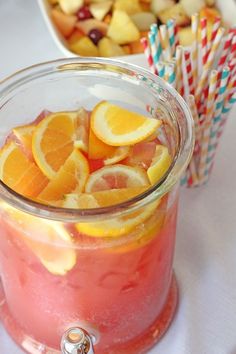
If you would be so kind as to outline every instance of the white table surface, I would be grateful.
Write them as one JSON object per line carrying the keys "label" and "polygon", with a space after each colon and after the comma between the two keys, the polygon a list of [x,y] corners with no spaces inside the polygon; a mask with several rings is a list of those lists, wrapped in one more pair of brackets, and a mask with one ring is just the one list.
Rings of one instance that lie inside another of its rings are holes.
{"label": "white table surface", "polygon": [[[180,291],[180,302],[178,311],[174,321],[168,332],[150,354],[236,354],[236,157],[236,110],[234,109],[221,142],[213,174],[207,186],[197,189],[187,190],[183,189],[181,198],[175,258],[175,268],[178,279]],[[39,62],[63,57],[61,53],[54,43],[47,30],[38,8],[36,0],[0,0],[0,79],[23,67]],[[0,325],[0,354],[22,354],[5,333],[4,329]]]}

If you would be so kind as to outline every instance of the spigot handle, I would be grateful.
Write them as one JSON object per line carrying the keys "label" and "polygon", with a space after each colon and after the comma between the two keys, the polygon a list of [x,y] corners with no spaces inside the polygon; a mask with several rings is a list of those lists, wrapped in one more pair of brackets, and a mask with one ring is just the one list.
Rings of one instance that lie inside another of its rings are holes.
{"label": "spigot handle", "polygon": [[61,348],[62,354],[94,354],[95,352],[94,353],[93,343],[91,337],[87,331],[79,327],[73,327],[66,331],[63,335],[61,341]]}

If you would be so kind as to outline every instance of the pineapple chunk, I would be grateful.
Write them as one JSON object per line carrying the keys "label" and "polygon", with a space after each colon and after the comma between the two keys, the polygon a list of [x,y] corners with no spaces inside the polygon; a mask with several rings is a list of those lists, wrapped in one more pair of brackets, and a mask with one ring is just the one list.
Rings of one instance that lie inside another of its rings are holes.
{"label": "pineapple chunk", "polygon": [[83,6],[84,0],[58,0],[59,4],[64,13],[69,14],[75,14],[79,9],[79,8]]}
{"label": "pineapple chunk", "polygon": [[125,11],[127,14],[132,15],[134,14],[142,11],[142,8],[140,4],[139,5],[139,0],[115,0],[114,6],[114,10],[118,10]]}
{"label": "pineapple chunk", "polygon": [[85,36],[69,46],[70,50],[81,56],[99,56],[98,48],[94,44],[90,39],[89,37]]}
{"label": "pineapple chunk", "polygon": [[111,38],[112,40],[118,44],[126,44],[136,40],[140,39],[140,34],[138,29],[132,21],[126,12],[119,10],[115,10],[112,17],[111,22],[108,29],[107,36]]}
{"label": "pineapple chunk", "polygon": [[121,56],[125,55],[125,53],[121,46],[116,43],[110,39],[106,37],[104,37],[99,41],[98,46],[100,56],[106,57],[110,57]]}
{"label": "pineapple chunk", "polygon": [[91,13],[95,19],[99,20],[99,21],[103,20],[103,19],[107,14],[110,10],[113,2],[110,0],[106,1],[103,1],[105,2],[91,4],[89,8]]}
{"label": "pineapple chunk", "polygon": [[155,15],[159,15],[162,11],[165,11],[169,9],[175,5],[175,1],[173,0],[152,0],[151,3],[151,10]]}

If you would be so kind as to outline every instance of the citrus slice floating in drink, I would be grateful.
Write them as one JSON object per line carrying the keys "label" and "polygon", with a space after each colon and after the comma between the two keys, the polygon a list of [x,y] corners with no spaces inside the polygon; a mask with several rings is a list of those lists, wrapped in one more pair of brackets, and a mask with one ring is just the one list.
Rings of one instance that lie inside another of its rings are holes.
{"label": "citrus slice floating in drink", "polygon": [[46,117],[37,125],[33,134],[32,145],[32,150],[34,158],[37,164],[44,174],[50,179],[54,177],[56,173],[59,169],[65,162],[73,150],[74,141],[75,137],[75,121],[77,117],[77,112],[60,112],[51,114]]}
{"label": "citrus slice floating in drink", "polygon": [[117,189],[124,188],[137,187],[144,186],[148,186],[150,183],[148,179],[146,171],[144,169],[137,167],[132,167],[120,164],[115,164],[117,165],[112,165],[106,166],[90,174],[85,187],[85,192],[90,193],[103,190]]}
{"label": "citrus slice floating in drink", "polygon": [[74,149],[70,156],[67,159],[53,178],[44,189],[38,196],[38,199],[41,201],[48,202],[57,201],[62,199],[64,194],[70,193],[76,189],[76,191],[81,192],[84,190],[85,184],[88,178],[89,174],[89,167],[87,159],[84,156],[78,149]]}
{"label": "citrus slice floating in drink", "polygon": [[88,148],[89,130],[89,114],[84,108],[80,108],[77,113],[77,117],[75,120],[75,138],[74,147],[76,147],[80,149],[80,150],[84,152],[88,152]]}
{"label": "citrus slice floating in drink", "polygon": [[59,222],[43,219],[39,219],[38,217],[25,213],[10,206],[5,203],[1,203],[1,207],[7,212],[9,220],[15,228],[17,236],[23,239],[26,244],[49,272],[56,275],[64,275],[73,268],[76,263],[76,252],[73,248],[73,241],[69,234]]}
{"label": "citrus slice floating in drink", "polygon": [[167,171],[171,165],[172,159],[168,151],[168,148],[162,145],[156,145],[155,155],[154,156],[151,164],[147,171],[147,174],[150,181],[152,185],[154,184],[163,177],[163,176]]}
{"label": "citrus slice floating in drink", "polygon": [[96,105],[92,112],[91,117],[91,127],[96,136],[105,143],[109,145],[116,146],[127,146],[132,145],[136,143],[145,139],[154,133],[161,125],[161,121],[156,119],[139,114],[110,103],[106,101],[103,101]]}
{"label": "citrus slice floating in drink", "polygon": [[43,174],[36,164],[28,159],[19,146],[13,141],[3,147],[0,152],[0,179],[8,186],[18,193],[28,197],[37,197],[40,192],[44,189],[48,182],[48,180]]}
{"label": "citrus slice floating in drink", "polygon": [[90,159],[103,159],[104,166],[105,165],[113,164],[119,162],[128,156],[130,149],[130,147],[126,146],[112,146],[105,143],[98,138],[97,137],[94,133],[92,129],[90,129],[89,136],[89,144],[88,155]]}

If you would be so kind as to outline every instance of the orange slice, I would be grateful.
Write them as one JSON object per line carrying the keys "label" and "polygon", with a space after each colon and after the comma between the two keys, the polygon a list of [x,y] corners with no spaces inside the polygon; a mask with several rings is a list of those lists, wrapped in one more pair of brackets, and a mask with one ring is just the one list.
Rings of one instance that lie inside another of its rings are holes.
{"label": "orange slice", "polygon": [[106,166],[90,174],[85,187],[85,192],[90,193],[103,190],[115,189],[135,187],[146,186],[150,184],[145,170],[141,168],[137,167],[132,167],[120,164],[115,164],[117,165],[112,165]]}
{"label": "orange slice", "polygon": [[151,164],[147,171],[147,174],[151,184],[155,184],[158,180],[160,180],[162,176],[166,173],[170,166],[172,161],[172,159],[168,151],[168,148],[162,145],[156,145],[155,155],[154,156]]}
{"label": "orange slice", "polygon": [[48,180],[43,174],[36,164],[28,159],[17,144],[13,141],[8,144],[4,146],[0,152],[0,178],[4,183],[15,191],[25,196],[31,197],[35,197],[44,189],[48,182]]}
{"label": "orange slice", "polygon": [[76,265],[76,253],[74,248],[72,239],[61,223],[43,219],[25,213],[9,206],[2,202],[1,205],[8,215],[9,221],[15,229],[16,234],[18,235],[42,263],[47,270],[53,274],[60,275],[64,275]]}
{"label": "orange slice", "polygon": [[32,136],[36,125],[30,124],[28,125],[19,126],[13,129],[13,133],[17,139],[23,146],[24,151],[26,152],[29,157],[32,157]]}
{"label": "orange slice", "polygon": [[156,119],[151,118],[128,110],[118,106],[110,103],[106,101],[103,101],[96,105],[92,112],[91,117],[91,126],[93,131],[97,137],[105,143],[109,145],[116,146],[125,146],[132,145],[136,143],[145,139],[154,133],[161,125],[161,121]]}
{"label": "orange slice", "polygon": [[111,189],[108,191],[100,191],[92,193],[73,193],[65,195],[64,198],[63,207],[68,208],[73,208],[86,209],[98,207],[105,207],[121,203],[132,198],[137,195],[145,191],[149,187],[147,186],[143,187],[124,188],[118,189]]}
{"label": "orange slice", "polygon": [[89,166],[87,160],[84,156],[78,149],[74,149],[74,150],[53,178],[48,184],[42,192],[38,195],[38,199],[45,202],[56,201],[61,200],[66,193],[70,193],[76,189],[79,192],[83,191],[86,182],[89,175]]}
{"label": "orange slice", "polygon": [[103,159],[104,161],[104,165],[107,165],[116,163],[122,160],[126,157],[128,156],[130,149],[128,146],[122,146],[118,147],[109,145],[104,143],[104,142],[97,138],[98,137],[94,134],[92,129],[90,129],[89,136],[89,147],[88,154],[90,159]]}
{"label": "orange slice", "polygon": [[74,147],[76,147],[85,152],[88,152],[89,124],[89,114],[84,108],[80,108],[78,112],[77,113],[77,117],[75,121],[75,138]]}
{"label": "orange slice", "polygon": [[64,163],[73,150],[73,143],[75,136],[75,123],[77,116],[77,112],[60,112],[51,114],[46,117],[37,125],[33,134],[32,145],[32,149],[34,158],[37,164],[44,174],[50,179],[54,177],[59,169]]}
{"label": "orange slice", "polygon": [[146,169],[150,166],[155,153],[156,145],[157,143],[154,141],[143,141],[132,146],[130,152],[128,156],[123,162],[125,164],[132,166],[139,166],[145,169]]}
{"label": "orange slice", "polygon": [[[94,237],[118,237],[127,234],[139,226],[141,227],[145,227],[144,222],[154,213],[160,202],[160,199],[138,210],[126,215],[114,217],[102,221],[92,222],[76,223],[76,230],[83,234]],[[97,201],[95,198],[95,204],[97,208]],[[90,203],[91,206],[91,200]]]}

